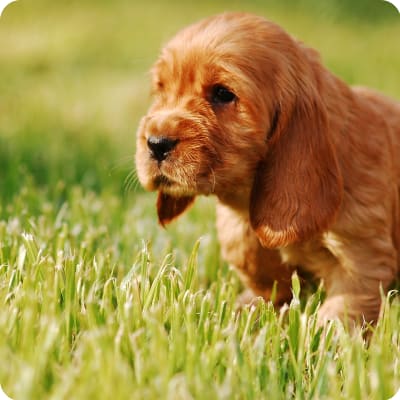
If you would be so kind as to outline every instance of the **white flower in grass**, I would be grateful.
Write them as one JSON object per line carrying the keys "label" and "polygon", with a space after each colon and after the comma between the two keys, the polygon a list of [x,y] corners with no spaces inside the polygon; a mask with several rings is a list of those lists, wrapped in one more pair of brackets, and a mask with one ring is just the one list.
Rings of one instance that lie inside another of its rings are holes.
{"label": "white flower in grass", "polygon": [[33,241],[34,239],[33,235],[29,233],[25,232],[23,232],[22,235],[23,239],[27,241],[28,242]]}

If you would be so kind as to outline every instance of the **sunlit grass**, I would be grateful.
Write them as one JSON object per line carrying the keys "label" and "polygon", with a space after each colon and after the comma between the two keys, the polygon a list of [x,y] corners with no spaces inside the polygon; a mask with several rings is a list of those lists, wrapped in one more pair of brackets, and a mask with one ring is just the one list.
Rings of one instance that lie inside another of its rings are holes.
{"label": "sunlit grass", "polygon": [[[398,298],[388,298],[378,327],[365,328],[371,337],[368,341],[360,329],[349,330],[337,322],[318,329],[315,312],[320,303],[319,291],[310,297],[304,307],[300,306],[298,280],[294,280],[294,298],[288,309],[276,312],[271,305],[263,303],[237,311],[235,302],[240,286],[236,275],[219,261],[214,229],[204,220],[191,229],[191,219],[196,217],[195,209],[182,221],[187,236],[178,231],[180,225],[174,225],[169,233],[158,234],[154,219],[149,218],[145,197],[138,197],[136,206],[127,204],[114,195],[85,193],[79,188],[72,189],[68,199],[57,206],[46,201],[46,194],[27,187],[8,207],[7,216],[0,224],[0,300],[2,307],[0,318],[0,382],[14,398],[50,398],[99,399],[120,398],[181,399],[192,398],[247,399],[268,398],[387,399],[400,384],[400,340],[398,328],[400,305]],[[212,203],[205,201],[202,206],[207,214],[211,214]],[[197,243],[193,238],[202,230],[209,232]]]}
{"label": "sunlit grass", "polygon": [[319,329],[314,316],[320,304],[321,293],[299,298],[298,282],[294,278],[294,299],[290,307],[278,312],[265,302],[237,311],[235,301],[241,287],[236,274],[221,260],[214,225],[214,199],[198,199],[193,209],[165,231],[157,225],[154,195],[140,192],[133,170],[135,129],[149,102],[147,72],[163,43],[178,29],[202,17],[226,10],[246,10],[265,15],[320,51],[325,63],[348,83],[370,85],[400,99],[399,17],[381,0],[355,1],[226,1],[182,2],[177,0],[148,2],[95,0],[77,1],[21,0],[10,5],[0,20],[0,384],[13,399],[290,399],[388,399],[400,386],[400,301],[394,294],[385,300],[380,323],[375,327],[351,330],[336,322]]}

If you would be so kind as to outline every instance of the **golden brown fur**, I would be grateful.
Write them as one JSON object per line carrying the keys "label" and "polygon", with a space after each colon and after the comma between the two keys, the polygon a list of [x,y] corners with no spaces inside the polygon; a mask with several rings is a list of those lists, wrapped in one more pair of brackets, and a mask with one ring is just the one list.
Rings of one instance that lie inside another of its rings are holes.
{"label": "golden brown fur", "polygon": [[[351,88],[322,66],[317,53],[291,37],[275,24],[250,14],[226,13],[200,22],[182,31],[167,44],[153,69],[154,102],[138,129],[136,162],[139,179],[146,189],[160,192],[157,205],[160,223],[164,225],[182,213],[193,201],[196,195],[217,195],[217,226],[224,258],[238,269],[249,287],[268,300],[274,280],[278,283],[278,304],[290,299],[290,273],[296,265],[324,280],[327,298],[320,310],[320,318],[352,317],[373,320],[379,315],[381,285],[385,291],[399,270],[400,230],[399,198],[400,192],[400,104],[368,89]],[[149,138],[157,144],[162,137],[171,145],[156,160],[148,145]]]}

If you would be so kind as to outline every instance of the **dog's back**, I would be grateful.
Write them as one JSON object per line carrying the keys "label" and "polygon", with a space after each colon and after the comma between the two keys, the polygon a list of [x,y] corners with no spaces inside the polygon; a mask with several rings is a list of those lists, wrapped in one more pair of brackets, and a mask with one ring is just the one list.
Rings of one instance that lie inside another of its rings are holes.
{"label": "dog's back", "polygon": [[375,134],[387,133],[389,144],[388,148],[391,152],[391,158],[393,166],[393,172],[394,186],[393,191],[396,192],[393,207],[393,241],[398,252],[398,270],[400,274],[400,102],[399,102],[372,89],[364,87],[352,87],[353,91],[360,97],[366,101],[371,109],[380,114],[382,123],[385,126],[376,127],[380,129]]}

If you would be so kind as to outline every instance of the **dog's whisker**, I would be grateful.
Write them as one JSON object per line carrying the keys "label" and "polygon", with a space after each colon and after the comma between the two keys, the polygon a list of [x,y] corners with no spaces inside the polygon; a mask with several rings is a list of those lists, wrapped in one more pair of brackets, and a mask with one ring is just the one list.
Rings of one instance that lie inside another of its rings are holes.
{"label": "dog's whisker", "polygon": [[124,188],[125,194],[133,189],[135,191],[140,183],[137,174],[136,169],[134,169],[129,172],[124,181]]}
{"label": "dog's whisker", "polygon": [[134,157],[133,155],[130,155],[122,157],[121,158],[113,162],[110,168],[110,172],[112,173],[119,170],[128,169],[132,168],[132,167],[134,164]]}

